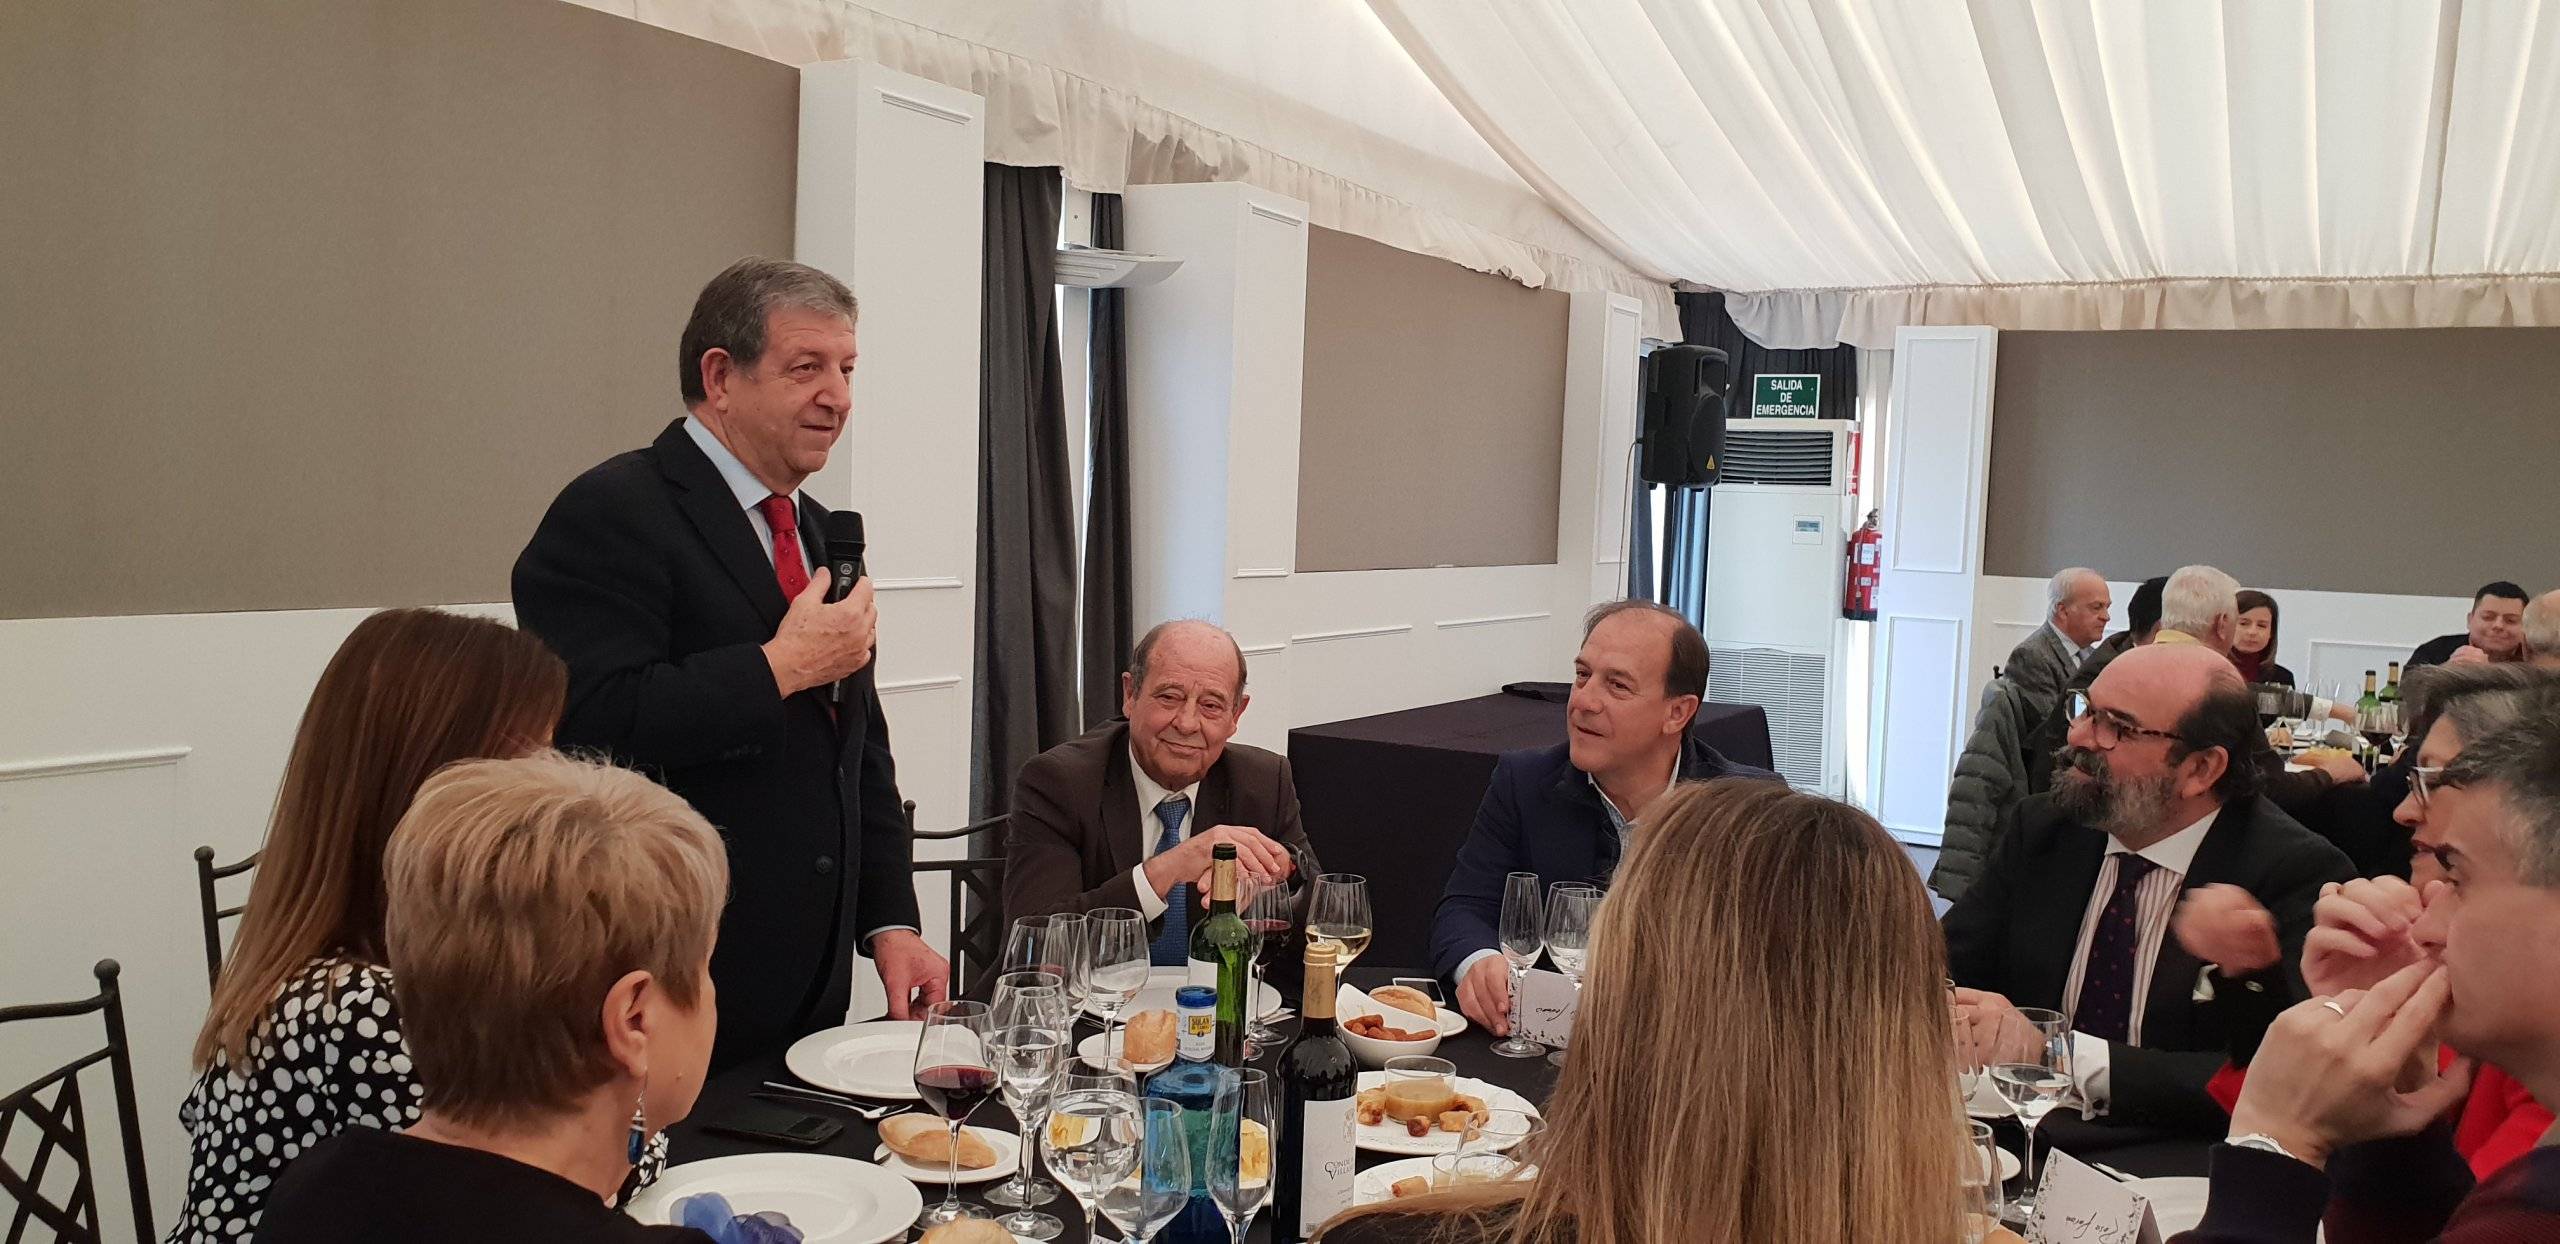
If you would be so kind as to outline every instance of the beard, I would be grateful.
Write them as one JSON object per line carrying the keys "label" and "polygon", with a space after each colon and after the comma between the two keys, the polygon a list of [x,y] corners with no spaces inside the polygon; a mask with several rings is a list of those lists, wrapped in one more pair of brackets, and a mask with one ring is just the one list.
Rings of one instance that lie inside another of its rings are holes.
{"label": "beard", "polygon": [[2138,779],[2114,776],[2105,752],[2066,746],[2056,754],[2056,776],[2052,791],[2055,805],[2072,818],[2117,838],[2147,835],[2158,828],[2175,799],[2174,777],[2168,773]]}

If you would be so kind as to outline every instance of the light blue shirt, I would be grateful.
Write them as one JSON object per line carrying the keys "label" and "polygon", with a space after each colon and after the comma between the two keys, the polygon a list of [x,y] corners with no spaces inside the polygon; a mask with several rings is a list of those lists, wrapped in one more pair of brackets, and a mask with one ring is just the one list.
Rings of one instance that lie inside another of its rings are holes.
{"label": "light blue shirt", "polygon": [[[776,495],[757,478],[736,455],[729,450],[709,428],[689,413],[683,420],[684,429],[711,462],[746,513],[768,561],[774,558],[774,534],[760,507],[768,496]],[[818,563],[814,559],[816,551],[804,539],[802,551],[813,570]]]}

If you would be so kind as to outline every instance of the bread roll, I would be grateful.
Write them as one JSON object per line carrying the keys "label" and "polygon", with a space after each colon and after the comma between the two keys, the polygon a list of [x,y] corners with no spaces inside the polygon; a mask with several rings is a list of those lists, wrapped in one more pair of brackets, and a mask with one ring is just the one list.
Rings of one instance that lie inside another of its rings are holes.
{"label": "bread roll", "polygon": [[[950,1135],[947,1125],[936,1117],[919,1113],[895,1116],[882,1121],[878,1129],[883,1142],[892,1152],[918,1166],[945,1167],[950,1166]],[[973,1128],[961,1129],[959,1145],[959,1168],[965,1170],[983,1169],[995,1165],[998,1159],[993,1149]]]}
{"label": "bread roll", "polygon": [[1410,986],[1390,985],[1370,992],[1371,999],[1383,1007],[1389,1007],[1419,1016],[1436,1024],[1438,1008],[1429,996]]}
{"label": "bread roll", "polygon": [[1248,1184],[1268,1181],[1270,1174],[1270,1148],[1268,1131],[1262,1124],[1250,1119],[1240,1120],[1239,1163],[1239,1176]]}
{"label": "bread roll", "polygon": [[1015,1244],[1015,1237],[990,1219],[959,1219],[938,1225],[925,1232],[919,1239],[918,1244]]}
{"label": "bread roll", "polygon": [[1176,1045],[1176,1015],[1170,1010],[1149,1010],[1129,1018],[1122,1034],[1122,1058],[1134,1067],[1147,1067],[1170,1062],[1174,1057]]}

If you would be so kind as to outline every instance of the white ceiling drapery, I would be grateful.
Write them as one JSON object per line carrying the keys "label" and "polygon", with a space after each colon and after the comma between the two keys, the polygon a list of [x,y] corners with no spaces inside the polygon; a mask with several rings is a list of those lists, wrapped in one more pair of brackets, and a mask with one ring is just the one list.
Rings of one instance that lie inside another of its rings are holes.
{"label": "white ceiling drapery", "polygon": [[1964,322],[2023,328],[2560,325],[2560,7],[2529,0],[1666,0],[1369,0],[1414,61],[1526,182],[1630,267],[1736,292],[1727,305],[1752,336],[1771,346],[1890,345],[1895,324]]}

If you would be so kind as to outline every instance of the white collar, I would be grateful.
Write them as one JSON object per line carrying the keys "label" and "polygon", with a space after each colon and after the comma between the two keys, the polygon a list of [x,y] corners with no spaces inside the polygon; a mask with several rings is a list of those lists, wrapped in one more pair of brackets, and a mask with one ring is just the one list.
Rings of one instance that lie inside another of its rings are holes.
{"label": "white collar", "polygon": [[1196,805],[1197,782],[1180,790],[1169,790],[1158,783],[1147,773],[1132,746],[1129,750],[1129,760],[1138,795],[1139,805],[1142,811],[1150,813],[1159,804],[1169,797],[1179,797],[1190,800]]}
{"label": "white collar", "polygon": [[2194,857],[2215,820],[2224,810],[2219,805],[2194,822],[2176,833],[2137,852],[2129,851],[2119,844],[2111,848],[2109,854],[2137,854],[2154,865],[2183,877],[2190,871]]}
{"label": "white collar", "polygon": [[759,510],[765,498],[774,495],[718,437],[693,414],[688,413],[683,420],[684,429],[710,461],[731,490],[742,509]]}

